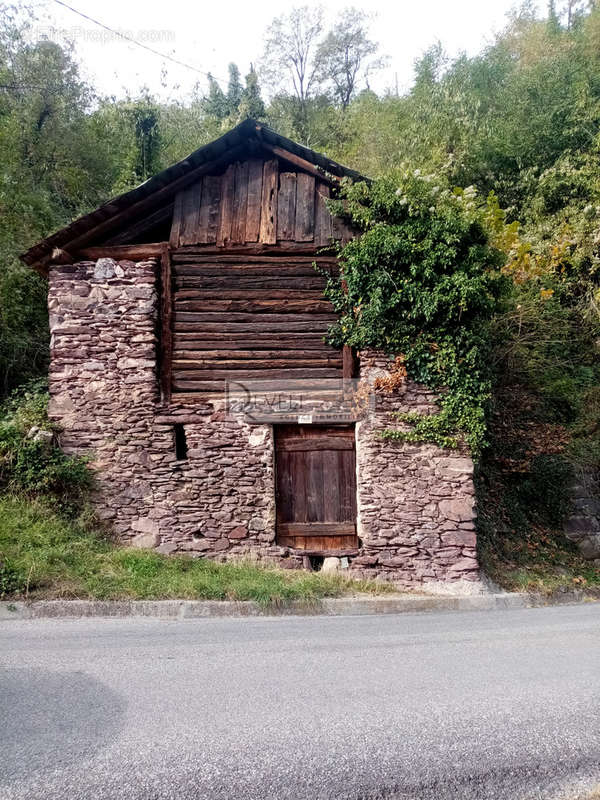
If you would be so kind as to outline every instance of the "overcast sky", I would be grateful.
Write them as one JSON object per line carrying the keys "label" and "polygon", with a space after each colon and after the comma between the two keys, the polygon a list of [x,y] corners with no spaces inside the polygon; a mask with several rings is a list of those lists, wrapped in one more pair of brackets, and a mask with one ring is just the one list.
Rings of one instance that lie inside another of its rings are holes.
{"label": "overcast sky", "polygon": [[[235,60],[244,75],[251,62],[257,62],[262,54],[264,31],[274,16],[289,10],[295,3],[239,0],[200,0],[194,3],[178,0],[164,2],[139,0],[65,0],[73,8],[202,71],[226,80],[228,63]],[[410,85],[414,60],[429,46],[439,39],[451,56],[463,51],[473,55],[492,40],[494,34],[504,27],[507,12],[515,6],[515,0],[372,0],[368,2],[341,0],[326,0],[327,23],[334,23],[336,12],[352,3],[375,14],[371,29],[372,38],[380,43],[382,53],[390,57],[389,67],[372,82],[372,88],[381,91],[393,86],[396,74],[401,91]],[[110,34],[52,0],[38,0],[36,6],[41,19],[36,26],[36,35],[60,36],[72,40],[84,74],[103,95],[136,94],[144,85],[163,98],[185,98],[197,80],[206,85],[205,76],[168,62]],[[161,73],[167,68],[167,89],[162,86]],[[546,6],[545,0],[537,0],[539,9]]]}

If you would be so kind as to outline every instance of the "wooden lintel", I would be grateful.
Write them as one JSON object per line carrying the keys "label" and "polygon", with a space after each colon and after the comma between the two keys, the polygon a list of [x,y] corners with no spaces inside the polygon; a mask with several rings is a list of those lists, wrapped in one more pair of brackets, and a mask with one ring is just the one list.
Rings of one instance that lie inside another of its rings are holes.
{"label": "wooden lintel", "polygon": [[165,243],[149,243],[137,245],[109,245],[84,248],[75,251],[75,256],[74,260],[96,260],[99,258],[108,258],[138,261],[148,258],[157,258],[161,257]]}

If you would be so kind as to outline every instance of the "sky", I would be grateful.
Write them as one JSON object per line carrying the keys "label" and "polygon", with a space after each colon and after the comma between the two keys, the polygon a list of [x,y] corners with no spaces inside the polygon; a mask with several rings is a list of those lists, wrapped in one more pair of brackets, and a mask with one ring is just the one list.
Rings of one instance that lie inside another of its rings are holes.
{"label": "sky", "polygon": [[[274,3],[267,0],[225,0],[219,1],[151,0],[65,0],[76,10],[194,68],[200,72],[174,64],[121,39],[52,0],[39,0],[35,5],[38,18],[33,31],[34,36],[71,41],[84,75],[102,95],[121,97],[136,94],[145,86],[162,99],[186,99],[197,80],[205,89],[207,71],[226,83],[228,62],[235,61],[244,75],[251,64],[259,62],[263,51],[264,32],[273,17],[290,10],[295,5],[318,5],[310,0]],[[380,93],[398,84],[400,92],[410,87],[414,60],[439,39],[450,57],[463,52],[473,55],[489,44],[506,23],[506,14],[515,6],[515,0],[346,0],[325,0],[326,22],[332,25],[339,10],[352,4],[374,15],[371,25],[371,38],[380,43],[381,53],[389,57],[389,66],[371,80],[371,87]],[[545,0],[533,0],[540,10],[546,6]]]}

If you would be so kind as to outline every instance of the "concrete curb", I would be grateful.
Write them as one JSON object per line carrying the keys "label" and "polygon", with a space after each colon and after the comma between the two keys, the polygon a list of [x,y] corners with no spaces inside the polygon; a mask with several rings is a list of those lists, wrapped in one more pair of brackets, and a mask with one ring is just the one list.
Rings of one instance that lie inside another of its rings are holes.
{"label": "concrete curb", "polygon": [[533,594],[505,593],[464,596],[439,596],[409,595],[393,597],[354,597],[325,599],[312,603],[296,601],[284,606],[271,605],[266,607],[252,601],[205,601],[183,600],[132,601],[57,600],[0,602],[0,621],[48,618],[82,618],[101,617],[110,618],[143,617],[166,619],[180,619],[235,617],[305,616],[310,615],[343,616],[413,613],[432,611],[484,611],[531,608],[540,606],[572,604],[597,600],[583,592],[567,592],[550,597]]}

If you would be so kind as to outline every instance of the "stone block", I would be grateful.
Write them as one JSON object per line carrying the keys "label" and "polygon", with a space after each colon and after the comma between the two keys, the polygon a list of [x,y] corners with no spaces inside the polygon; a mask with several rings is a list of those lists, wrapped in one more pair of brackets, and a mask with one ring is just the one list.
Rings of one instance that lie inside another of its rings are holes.
{"label": "stone block", "polygon": [[142,533],[133,538],[130,543],[132,547],[143,549],[152,549],[158,546],[160,542],[160,535],[153,533]]}
{"label": "stone block", "polygon": [[460,522],[473,520],[474,514],[474,505],[471,498],[461,498],[455,499],[440,500],[439,504],[439,511],[441,519],[448,519]]}

